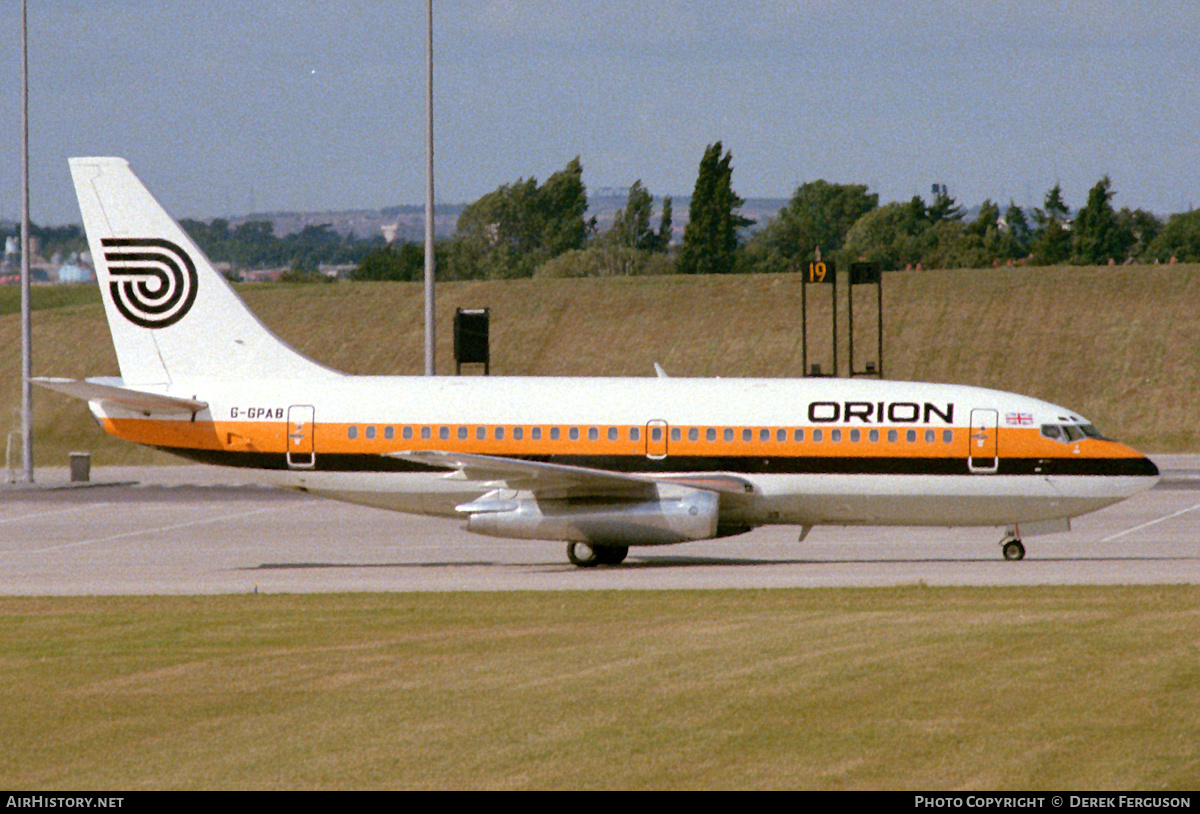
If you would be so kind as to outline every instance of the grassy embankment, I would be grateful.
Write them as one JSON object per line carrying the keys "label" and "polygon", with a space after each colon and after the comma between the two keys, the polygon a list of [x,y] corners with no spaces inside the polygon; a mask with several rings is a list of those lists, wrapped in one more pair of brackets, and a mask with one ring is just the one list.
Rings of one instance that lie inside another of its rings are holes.
{"label": "grassy embankment", "polygon": [[[1200,450],[1196,405],[1200,394],[1200,265],[1167,267],[1010,269],[885,274],[885,368],[888,378],[968,383],[1029,394],[1071,407],[1114,436],[1153,453]],[[491,307],[494,375],[652,375],[655,360],[676,376],[792,376],[801,374],[799,277],[791,275],[695,278],[678,277],[449,283],[439,287],[439,370],[452,372],[452,316],[455,307]],[[263,321],[300,351],[334,367],[355,373],[418,374],[423,369],[421,284],[343,283],[336,285],[247,285],[239,290]],[[35,290],[34,375],[116,375],[117,367],[95,288]],[[41,391],[36,396],[35,453],[42,464],[64,463],[70,449],[92,449],[96,464],[175,460],[103,438],[79,403]],[[14,288],[0,292],[0,366],[11,373],[0,380],[1,430],[19,426],[19,325]],[[810,360],[827,362],[828,299],[809,289],[824,310],[811,303]],[[873,332],[873,304],[862,294],[857,310]],[[846,325],[842,324],[838,339],[845,369]],[[860,336],[859,350],[873,347],[873,333]]]}
{"label": "grassy embankment", "polygon": [[[1200,598],[1194,586],[556,593],[0,599],[0,784],[28,788],[633,788],[1190,789],[1200,772]],[[896,274],[885,278],[888,376],[1002,386],[1070,405],[1112,432],[1150,450],[1195,450],[1200,274],[1189,269],[1067,269]],[[800,372],[796,277],[461,283],[440,289],[440,369],[449,370],[453,306],[492,306],[495,369],[498,374],[648,375],[657,360],[675,375],[793,375]],[[244,287],[243,294],[265,321],[304,353],[356,373],[418,373],[421,365],[420,286],[366,285]],[[59,299],[35,313],[35,373],[78,376],[117,373],[96,291],[82,288],[35,295]],[[38,397],[38,449],[43,463],[76,448],[93,448],[98,464],[149,459],[143,452],[102,438],[78,403],[42,392]],[[0,365],[18,371],[18,321],[7,291],[0,301]],[[15,409],[20,380],[9,374],[0,403]]]}
{"label": "grassy embankment", "polygon": [[272,596],[0,599],[0,784],[12,788],[66,789],[219,788],[669,788],[1112,789],[1194,789],[1200,770],[1200,597],[1196,586],[978,589],[934,589],[918,586],[893,589]]}

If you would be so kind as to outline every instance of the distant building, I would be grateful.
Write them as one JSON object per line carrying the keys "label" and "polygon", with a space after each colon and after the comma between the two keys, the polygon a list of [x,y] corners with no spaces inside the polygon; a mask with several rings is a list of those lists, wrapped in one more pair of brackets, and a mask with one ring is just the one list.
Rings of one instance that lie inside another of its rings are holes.
{"label": "distant building", "polygon": [[89,283],[93,281],[91,270],[75,263],[68,262],[63,264],[58,267],[58,282],[63,284],[74,283]]}

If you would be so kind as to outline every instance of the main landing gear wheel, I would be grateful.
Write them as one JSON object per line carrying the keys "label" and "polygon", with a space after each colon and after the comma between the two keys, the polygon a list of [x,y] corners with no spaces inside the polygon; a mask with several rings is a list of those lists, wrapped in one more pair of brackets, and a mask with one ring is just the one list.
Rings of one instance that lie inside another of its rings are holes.
{"label": "main landing gear wheel", "polygon": [[628,553],[628,546],[594,546],[584,543],[570,542],[567,547],[567,554],[571,563],[582,568],[589,568],[601,565],[615,565],[623,562]]}
{"label": "main landing gear wheel", "polygon": [[1013,539],[1002,542],[1002,552],[1005,560],[1014,561],[1022,560],[1025,555],[1025,549],[1020,539]]}

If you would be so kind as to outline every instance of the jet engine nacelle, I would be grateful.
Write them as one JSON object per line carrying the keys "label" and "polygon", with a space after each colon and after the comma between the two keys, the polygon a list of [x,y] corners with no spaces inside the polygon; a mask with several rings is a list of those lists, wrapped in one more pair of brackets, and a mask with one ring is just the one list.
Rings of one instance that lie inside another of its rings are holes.
{"label": "jet engine nacelle", "polygon": [[718,495],[702,490],[687,489],[682,494],[641,501],[589,499],[585,501],[565,499],[541,500],[532,497],[498,500],[492,494],[459,509],[470,512],[466,528],[471,532],[496,537],[629,545],[660,545],[707,539],[718,536]]}

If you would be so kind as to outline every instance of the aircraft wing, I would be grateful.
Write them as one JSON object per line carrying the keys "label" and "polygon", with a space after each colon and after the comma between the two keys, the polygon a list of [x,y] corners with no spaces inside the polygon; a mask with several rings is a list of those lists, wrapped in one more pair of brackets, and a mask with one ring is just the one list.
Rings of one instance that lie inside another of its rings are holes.
{"label": "aircraft wing", "polygon": [[145,414],[170,414],[193,415],[208,407],[207,402],[140,391],[120,386],[92,381],[45,377],[34,377],[30,381],[42,387],[88,401],[97,401],[116,405]]}
{"label": "aircraft wing", "polygon": [[702,476],[687,475],[655,477],[628,474],[571,465],[557,464],[495,456],[427,450],[390,453],[386,456],[456,471],[465,480],[494,483],[503,482],[508,489],[533,492],[542,499],[584,498],[609,498],[631,500],[645,500],[655,497],[657,484],[666,482],[717,493],[742,494],[753,491],[752,484],[739,478],[717,474]]}

